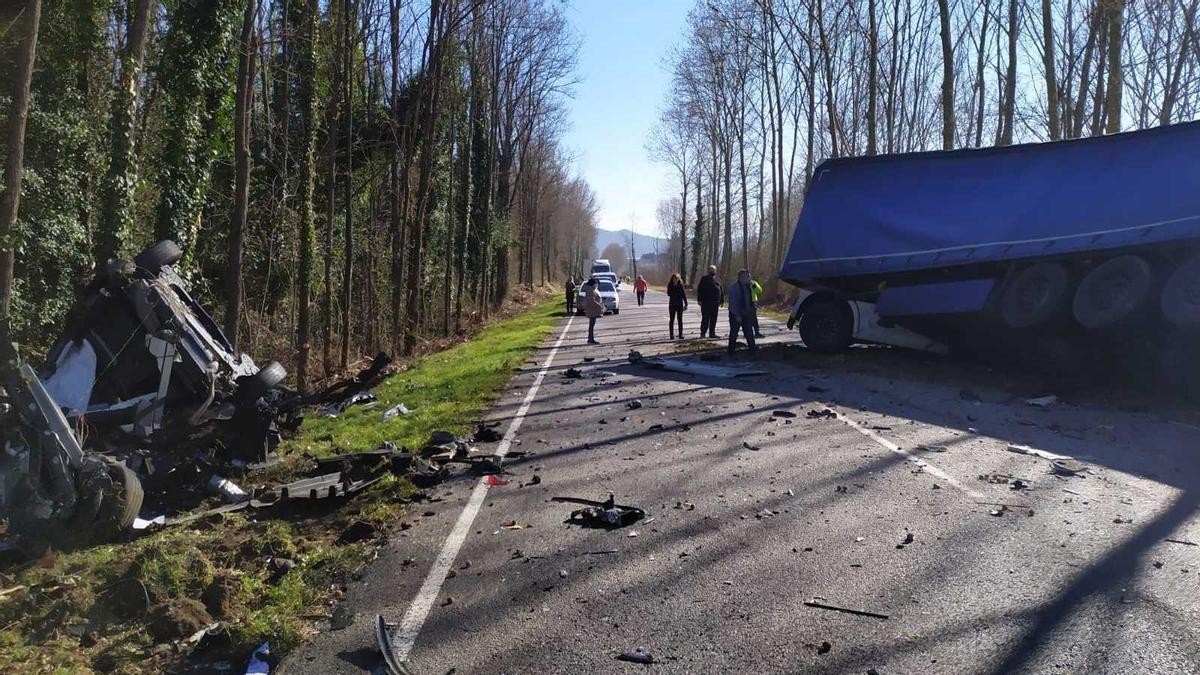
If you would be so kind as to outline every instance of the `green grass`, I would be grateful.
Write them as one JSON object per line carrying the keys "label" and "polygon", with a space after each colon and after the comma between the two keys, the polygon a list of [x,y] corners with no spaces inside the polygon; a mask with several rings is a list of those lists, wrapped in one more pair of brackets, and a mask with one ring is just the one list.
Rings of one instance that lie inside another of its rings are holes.
{"label": "green grass", "polygon": [[[371,407],[354,406],[334,419],[315,415],[307,418],[297,437],[286,443],[285,450],[307,452],[321,457],[339,450],[357,451],[375,448],[384,441],[393,441],[400,447],[419,448],[433,430],[445,430],[460,434],[494,401],[517,367],[527,359],[532,350],[546,338],[561,315],[561,302],[555,299],[485,329],[467,341],[445,351],[422,357],[410,363],[404,371],[390,377],[373,390],[380,402]],[[382,413],[398,403],[404,403],[412,412],[384,422],[380,422]]]}
{"label": "green grass", "polygon": [[[84,673],[104,660],[119,672],[166,672],[179,657],[167,644],[156,645],[149,633],[146,600],[152,605],[200,598],[216,583],[228,587],[229,614],[214,616],[227,626],[229,657],[243,660],[251,647],[269,639],[274,653],[287,652],[311,632],[313,622],[328,610],[333,588],[347,582],[373,555],[374,547],[365,543],[338,545],[334,542],[343,527],[357,519],[388,527],[396,523],[413,488],[406,479],[389,476],[326,515],[298,522],[274,521],[270,511],[237,514],[153,533],[126,544],[108,544],[50,556],[3,577],[5,588],[25,587],[0,597],[0,668],[9,672]],[[287,465],[303,466],[300,454],[327,455],[339,450],[371,449],[387,439],[415,449],[437,428],[462,433],[493,402],[514,371],[551,332],[562,310],[558,297],[484,329],[460,345],[409,362],[403,371],[386,379],[374,389],[381,402],[370,408],[357,407],[334,419],[310,415],[295,438],[286,441],[280,449]],[[85,646],[67,628],[85,624],[118,597],[128,599],[129,617],[105,619],[93,646]],[[279,579],[265,562],[270,556],[293,559],[295,568]],[[381,412],[402,401],[414,412],[381,424]]]}

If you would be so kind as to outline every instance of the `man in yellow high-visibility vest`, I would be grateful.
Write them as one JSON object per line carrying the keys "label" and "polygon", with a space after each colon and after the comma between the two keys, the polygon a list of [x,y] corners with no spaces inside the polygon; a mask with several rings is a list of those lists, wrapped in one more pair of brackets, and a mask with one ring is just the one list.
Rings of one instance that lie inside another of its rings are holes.
{"label": "man in yellow high-visibility vest", "polygon": [[[758,308],[759,300],[763,293],[763,289],[757,280],[751,279],[750,290],[751,300],[755,307]],[[754,313],[753,320],[753,331],[756,338],[762,338],[764,337],[760,330],[758,320],[757,312]]]}

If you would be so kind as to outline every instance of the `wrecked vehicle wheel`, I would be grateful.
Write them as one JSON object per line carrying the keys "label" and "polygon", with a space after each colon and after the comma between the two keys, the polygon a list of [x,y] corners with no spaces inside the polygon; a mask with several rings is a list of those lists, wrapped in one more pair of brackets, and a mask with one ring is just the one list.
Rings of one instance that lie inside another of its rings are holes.
{"label": "wrecked vehicle wheel", "polygon": [[243,378],[239,383],[239,391],[244,396],[246,401],[253,401],[260,398],[273,388],[279,385],[286,379],[287,373],[283,366],[276,361],[272,361],[253,375]]}
{"label": "wrecked vehicle wheel", "polygon": [[176,264],[183,256],[182,250],[172,240],[162,240],[144,250],[134,258],[134,262],[138,267],[146,270],[153,275],[157,275],[163,266]]}
{"label": "wrecked vehicle wheel", "polygon": [[109,474],[113,482],[113,488],[102,503],[96,523],[102,531],[107,529],[108,533],[105,538],[129,529],[140,512],[144,497],[143,489],[139,478],[132,470],[122,464],[109,464]]}
{"label": "wrecked vehicle wheel", "polygon": [[62,533],[58,538],[61,542],[79,545],[109,541],[123,532],[130,529],[142,506],[144,495],[140,480],[134,472],[124,465],[108,460],[96,460],[81,477],[78,489],[80,500],[79,508],[69,522],[69,530]]}
{"label": "wrecked vehicle wheel", "polygon": [[847,302],[831,299],[814,300],[804,309],[799,322],[799,331],[803,342],[810,349],[821,354],[834,354],[844,352],[850,345],[853,338],[853,315]]}

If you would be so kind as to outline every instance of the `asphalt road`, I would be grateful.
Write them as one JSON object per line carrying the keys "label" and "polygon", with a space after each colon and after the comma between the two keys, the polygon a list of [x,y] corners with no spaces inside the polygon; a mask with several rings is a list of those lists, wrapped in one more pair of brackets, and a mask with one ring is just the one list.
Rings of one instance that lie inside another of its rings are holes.
{"label": "asphalt road", "polygon": [[[626,362],[631,348],[648,355],[712,344],[667,340],[665,295],[650,293],[643,308],[626,292],[621,313],[598,322],[599,346],[586,346],[586,319],[567,320],[514,380],[489,417],[509,425],[543,369],[545,373],[509,446],[509,485],[480,488],[478,478],[462,476],[430,492],[439,501],[418,506],[342,603],[348,627],[328,628],[284,661],[284,673],[360,673],[380,668],[372,627],[376,613],[400,623],[424,585],[429,606],[408,659],[414,673],[834,672],[863,673],[1197,673],[1200,665],[1200,546],[1165,541],[1200,542],[1200,429],[1156,413],[1067,400],[1040,409],[1023,398],[1053,392],[1052,385],[895,350],[862,348],[832,359],[809,353],[779,324],[763,319],[769,349],[733,360],[765,367],[766,376],[716,378],[653,370]],[[572,506],[548,501],[554,496],[605,497],[646,509],[647,520],[612,532],[564,524]],[[1055,476],[1048,458],[1009,451],[1012,442],[1080,461],[1081,476]],[[451,561],[444,550],[456,521],[465,536]],[[655,664],[626,664],[615,657],[640,648]],[[886,615],[880,619],[806,605],[812,602]],[[689,335],[698,333],[698,307],[685,317]],[[462,515],[474,492],[479,510],[472,519]],[[837,418],[808,418],[809,410],[836,410]],[[450,574],[430,574],[440,553]],[[584,370],[585,379],[563,378],[567,368]]]}

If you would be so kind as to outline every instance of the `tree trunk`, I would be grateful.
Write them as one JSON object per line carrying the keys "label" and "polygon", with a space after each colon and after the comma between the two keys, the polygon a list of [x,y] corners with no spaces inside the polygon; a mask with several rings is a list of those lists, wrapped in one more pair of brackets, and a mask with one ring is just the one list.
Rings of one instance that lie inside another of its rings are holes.
{"label": "tree trunk", "polygon": [[344,186],[344,214],[343,233],[344,254],[342,278],[341,335],[340,369],[345,370],[349,365],[351,334],[351,315],[354,249],[353,214],[353,174],[354,164],[353,121],[353,64],[354,46],[351,41],[351,31],[352,21],[351,0],[344,0],[343,34],[342,45],[344,52],[344,99],[346,164]]}
{"label": "tree trunk", "polygon": [[446,38],[442,33],[442,0],[432,0],[429,13],[428,46],[429,60],[426,78],[422,85],[422,107],[421,156],[416,197],[418,206],[410,227],[411,239],[408,251],[407,302],[403,353],[407,356],[415,351],[422,306],[421,283],[422,259],[424,251],[426,211],[428,203],[435,151],[435,120],[437,115],[441,80],[443,43]]}
{"label": "tree trunk", "polygon": [[975,142],[975,147],[981,147],[984,119],[985,95],[985,58],[987,47],[987,33],[990,16],[990,0],[985,0],[982,7],[983,15],[976,67],[976,86],[977,92]]}
{"label": "tree trunk", "polygon": [[1044,46],[1043,56],[1047,93],[1047,105],[1049,136],[1052,141],[1059,140],[1061,136],[1059,109],[1059,96],[1056,72],[1053,18],[1052,13],[1051,0],[1042,0],[1043,47]]}
{"label": "tree trunk", "polygon": [[300,50],[297,61],[296,86],[298,98],[298,118],[300,129],[299,155],[300,159],[299,211],[297,297],[296,367],[298,387],[305,391],[309,384],[308,363],[310,351],[311,321],[311,293],[314,259],[314,188],[315,160],[314,156],[315,126],[315,86],[317,51],[317,23],[318,11],[317,0],[291,0],[298,8],[295,22],[301,34],[297,39]]}
{"label": "tree trunk", "polygon": [[1014,137],[1014,119],[1016,86],[1018,15],[1018,0],[1010,0],[1009,9],[1008,38],[1008,63],[1006,76],[1002,121],[1003,132],[999,145],[1011,145]]}
{"label": "tree trunk", "polygon": [[10,239],[16,226],[21,197],[25,134],[30,104],[30,88],[36,55],[38,33],[40,28],[41,0],[26,0],[22,10],[24,22],[23,33],[17,50],[15,67],[12,76],[12,103],[8,117],[7,148],[4,171],[4,192],[0,200],[0,316],[8,317],[11,304],[14,260],[14,248]]}
{"label": "tree trunk", "polygon": [[102,189],[102,204],[101,217],[94,242],[94,257],[98,263],[117,256],[126,248],[132,228],[132,200],[137,178],[137,167],[135,163],[135,126],[150,13],[155,3],[151,0],[137,0],[135,5],[131,2],[125,48],[122,56],[120,75],[114,91],[111,113],[109,163]]}
{"label": "tree trunk", "polygon": [[866,154],[869,156],[877,154],[877,109],[878,87],[878,36],[876,0],[869,0],[868,4],[869,22],[868,29],[869,51],[868,102],[867,121],[867,147]]}
{"label": "tree trunk", "polygon": [[236,353],[238,341],[238,328],[242,309],[243,291],[242,270],[245,236],[248,212],[250,169],[250,157],[249,138],[254,76],[254,27],[257,10],[257,0],[248,0],[245,10],[241,30],[234,126],[234,151],[235,175],[234,204],[228,239],[226,282],[227,298],[224,325],[226,336]]}
{"label": "tree trunk", "polygon": [[950,20],[948,0],[938,0],[941,44],[943,65],[942,97],[942,116],[943,120],[942,143],[943,149],[948,150],[954,148],[955,129],[954,96],[954,69]]}
{"label": "tree trunk", "polygon": [[1105,134],[1120,133],[1122,124],[1122,104],[1123,82],[1122,57],[1123,33],[1123,16],[1125,0],[1107,0],[1109,13],[1108,24],[1108,75],[1105,105],[1106,124]]}

